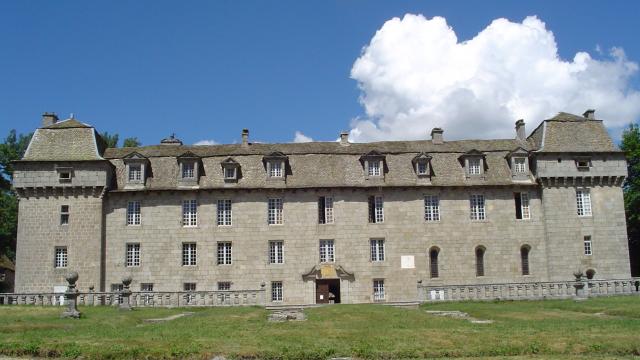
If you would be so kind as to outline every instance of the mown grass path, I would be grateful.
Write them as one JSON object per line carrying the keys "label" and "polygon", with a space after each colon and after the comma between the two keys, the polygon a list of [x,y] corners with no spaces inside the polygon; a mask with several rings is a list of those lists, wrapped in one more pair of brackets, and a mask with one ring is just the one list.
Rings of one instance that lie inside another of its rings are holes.
{"label": "mown grass path", "polygon": [[[608,358],[640,356],[640,296],[594,299],[582,302],[565,300],[502,302],[472,302],[428,304],[416,309],[402,309],[377,305],[337,305],[305,310],[309,320],[301,322],[268,323],[266,310],[254,307],[242,308],[139,309],[124,313],[110,307],[81,307],[84,316],[81,320],[60,319],[61,307],[0,306],[0,354],[11,356],[53,356],[74,358],[80,356],[86,359],[155,358],[208,358],[217,354],[238,358],[293,359],[325,359],[336,356],[351,356],[359,358],[492,357],[518,356],[524,358],[539,356],[546,358],[582,358],[589,357]],[[476,318],[494,320],[493,324],[474,324],[462,319],[445,318],[428,315],[425,310],[461,310]],[[159,323],[146,323],[145,319],[169,317],[186,311],[195,312],[190,316]]]}

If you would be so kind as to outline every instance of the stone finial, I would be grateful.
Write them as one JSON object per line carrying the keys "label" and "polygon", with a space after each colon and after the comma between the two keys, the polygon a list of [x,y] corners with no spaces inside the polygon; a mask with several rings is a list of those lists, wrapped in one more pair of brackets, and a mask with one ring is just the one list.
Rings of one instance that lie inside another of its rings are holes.
{"label": "stone finial", "polygon": [[523,119],[520,119],[515,122],[516,135],[516,139],[522,141],[526,140],[526,136],[525,123]]}
{"label": "stone finial", "polygon": [[431,132],[432,143],[435,144],[443,144],[444,141],[443,136],[443,132],[444,132],[442,128],[433,128]]}
{"label": "stone finial", "polygon": [[131,284],[132,280],[132,277],[127,275],[122,278],[122,282],[125,287],[127,287]]}
{"label": "stone finial", "polygon": [[68,282],[70,287],[72,286],[75,287],[75,285],[79,277],[78,273],[75,271],[70,271],[65,277],[66,281]]}
{"label": "stone finial", "polygon": [[595,110],[593,109],[588,109],[583,113],[583,117],[587,119],[591,120],[595,119]]}
{"label": "stone finial", "polygon": [[243,147],[247,147],[249,144],[249,129],[245,129],[247,128],[243,129],[241,135],[242,141],[242,145]]}
{"label": "stone finial", "polygon": [[76,283],[79,277],[78,273],[74,271],[70,271],[65,277],[68,283],[68,287],[65,293],[65,299],[67,303],[67,308],[61,315],[62,318],[80,318],[81,314],[77,308],[77,303],[78,291],[76,288]]}
{"label": "stone finial", "polygon": [[343,146],[348,146],[349,144],[349,132],[344,131],[340,133],[340,144]]}
{"label": "stone finial", "polygon": [[42,116],[42,127],[50,126],[51,125],[55,124],[59,120],[57,115],[55,113],[51,113],[45,112]]}

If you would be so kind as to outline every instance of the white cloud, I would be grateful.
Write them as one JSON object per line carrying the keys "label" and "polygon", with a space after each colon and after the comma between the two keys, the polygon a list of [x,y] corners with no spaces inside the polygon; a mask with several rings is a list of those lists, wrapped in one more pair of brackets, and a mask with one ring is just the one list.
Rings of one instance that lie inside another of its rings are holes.
{"label": "white cloud", "polygon": [[196,145],[217,145],[218,143],[214,140],[208,140],[204,139],[206,140],[201,140],[193,144]]}
{"label": "white cloud", "polygon": [[296,130],[293,142],[296,143],[312,142],[313,140],[312,138],[305,135],[301,132]]}
{"label": "white cloud", "polygon": [[403,19],[395,18],[385,23],[355,62],[350,76],[357,81],[361,90],[360,101],[365,110],[365,115],[353,120],[350,139],[354,141],[371,141],[387,139],[425,139],[433,127],[444,127],[446,139],[475,138],[511,138],[515,136],[514,121],[524,117],[530,131],[542,120],[562,111],[581,114],[588,108],[597,108],[596,117],[604,119],[607,126],[614,128],[623,126],[640,118],[640,93],[631,86],[630,79],[638,70],[638,64],[627,59],[622,49],[614,48],[601,60],[595,59],[585,52],[578,52],[570,62],[560,58],[553,33],[537,17],[528,17],[519,24],[498,18],[470,40],[459,42],[454,31],[441,16],[428,19],[421,15],[406,14]]}

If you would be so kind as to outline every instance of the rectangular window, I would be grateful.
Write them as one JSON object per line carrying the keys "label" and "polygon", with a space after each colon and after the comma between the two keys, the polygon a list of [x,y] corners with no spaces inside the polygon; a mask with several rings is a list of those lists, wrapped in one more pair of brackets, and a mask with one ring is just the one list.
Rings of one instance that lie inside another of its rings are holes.
{"label": "rectangular window", "polygon": [[333,197],[323,197],[325,196],[319,198],[318,202],[319,220],[319,224],[330,224],[334,222],[333,207]]}
{"label": "rectangular window", "polygon": [[517,174],[521,174],[526,173],[526,158],[514,158],[514,172]]}
{"label": "rectangular window", "polygon": [[217,226],[232,226],[232,204],[231,200],[227,199],[217,200]]}
{"label": "rectangular window", "polygon": [[196,259],[197,253],[196,243],[183,243],[182,245],[183,249],[182,254],[182,265],[185,266],[195,266],[196,264]]}
{"label": "rectangular window", "polygon": [[576,161],[576,165],[578,169],[583,170],[587,170],[589,169],[591,165],[591,161],[588,159],[577,159]]}
{"label": "rectangular window", "polygon": [[133,243],[131,244],[127,244],[126,251],[126,266],[129,267],[136,267],[140,266],[140,244],[138,243]]}
{"label": "rectangular window", "polygon": [[232,261],[232,243],[230,242],[218,242],[217,245],[217,264],[220,265],[231,265]]}
{"label": "rectangular window", "polygon": [[236,168],[234,167],[225,167],[224,170],[224,178],[227,179],[236,179]]}
{"label": "rectangular window", "polygon": [[154,291],[153,288],[153,283],[141,283],[140,286],[141,291],[144,292],[150,292]]}
{"label": "rectangular window", "polygon": [[368,160],[368,176],[380,176],[381,174],[381,161],[379,160]]}
{"label": "rectangular window", "polygon": [[58,174],[60,183],[61,182],[70,182],[71,180],[71,172],[69,171],[60,171]]}
{"label": "rectangular window", "polygon": [[69,205],[61,205],[60,216],[60,224],[63,225],[68,225],[69,221]]}
{"label": "rectangular window", "polygon": [[384,239],[371,239],[370,241],[371,253],[371,261],[375,262],[384,261],[385,257]]}
{"label": "rectangular window", "polygon": [[418,175],[427,175],[428,173],[428,162],[426,161],[418,161],[416,165],[417,167],[417,169],[416,170]]}
{"label": "rectangular window", "polygon": [[56,247],[55,250],[55,260],[54,264],[55,268],[66,268],[67,266],[68,258],[67,251],[67,247]]}
{"label": "rectangular window", "polygon": [[282,162],[280,161],[273,161],[271,162],[270,163],[270,169],[269,176],[272,177],[282,177],[283,175]]}
{"label": "rectangular window", "polygon": [[197,226],[197,200],[184,200],[182,209],[183,215],[182,225],[185,227],[190,227]]}
{"label": "rectangular window", "polygon": [[471,220],[485,220],[485,202],[484,195],[474,194],[470,196],[470,216]]}
{"label": "rectangular window", "polygon": [[383,200],[382,196],[369,196],[368,200],[369,212],[369,223],[380,223],[384,222]]}
{"label": "rectangular window", "polygon": [[592,243],[591,236],[584,236],[584,254],[587,255],[592,255]]}
{"label": "rectangular window", "polygon": [[591,202],[590,195],[590,191],[587,189],[576,190],[577,210],[578,216],[592,216]]}
{"label": "rectangular window", "polygon": [[373,295],[374,301],[381,301],[385,300],[384,280],[380,279],[375,279],[377,280],[373,280]]}
{"label": "rectangular window", "polygon": [[283,286],[282,282],[278,281],[276,281],[271,283],[271,301],[276,302],[284,301],[283,300]]}
{"label": "rectangular window", "polygon": [[283,256],[284,252],[283,245],[283,241],[270,241],[269,244],[269,263],[272,264],[280,264],[284,263],[284,259]]}
{"label": "rectangular window", "polygon": [[218,291],[230,291],[231,289],[231,282],[226,281],[224,282],[218,282],[217,285]]}
{"label": "rectangular window", "polygon": [[137,182],[142,180],[142,165],[140,164],[131,164],[129,165],[129,169],[128,180],[131,182]]}
{"label": "rectangular window", "polygon": [[439,197],[435,195],[428,195],[424,197],[424,208],[425,212],[424,217],[426,221],[440,221],[439,201]]}
{"label": "rectangular window", "polygon": [[469,158],[468,161],[469,166],[468,173],[470,175],[480,175],[481,173],[481,159],[477,158]]}
{"label": "rectangular window", "polygon": [[528,193],[523,192],[521,193],[514,193],[515,208],[516,214],[516,219],[523,219],[525,220],[530,219],[530,215],[529,198]]}
{"label": "rectangular window", "polygon": [[320,249],[319,247],[320,261],[321,263],[325,263],[334,262],[335,260],[335,255],[334,240],[320,240]]}
{"label": "rectangular window", "polygon": [[283,204],[281,198],[268,198],[268,225],[277,225],[283,223]]}
{"label": "rectangular window", "polygon": [[183,162],[182,165],[182,178],[185,179],[194,179],[195,177],[195,163],[193,162]]}
{"label": "rectangular window", "polygon": [[196,283],[184,283],[183,286],[184,291],[196,291]]}
{"label": "rectangular window", "polygon": [[127,212],[126,221],[127,225],[140,225],[141,223],[141,210],[140,201],[129,201],[127,207]]}

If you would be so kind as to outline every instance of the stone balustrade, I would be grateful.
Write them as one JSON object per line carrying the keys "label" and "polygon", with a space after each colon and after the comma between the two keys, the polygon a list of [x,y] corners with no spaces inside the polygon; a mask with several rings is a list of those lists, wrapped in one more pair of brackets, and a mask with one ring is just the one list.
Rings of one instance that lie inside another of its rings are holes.
{"label": "stone balustrade", "polygon": [[[483,284],[457,285],[432,285],[418,284],[418,300],[422,302],[445,301],[480,300],[492,300],[496,299],[507,300],[563,299],[576,297],[576,280],[547,282],[513,283]],[[586,280],[582,281],[586,286],[584,296],[589,297],[617,295],[640,295],[640,278],[632,278],[628,279],[608,280]]]}

